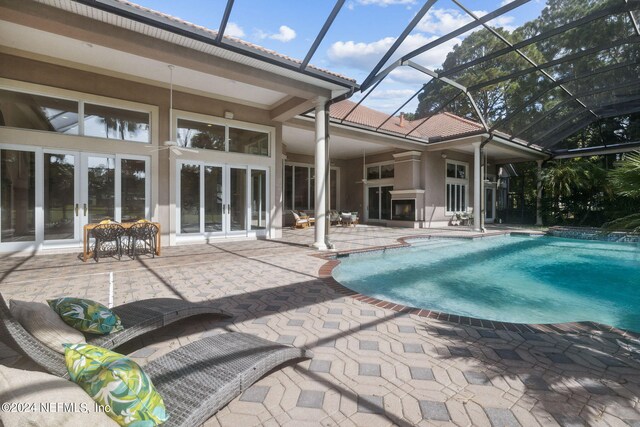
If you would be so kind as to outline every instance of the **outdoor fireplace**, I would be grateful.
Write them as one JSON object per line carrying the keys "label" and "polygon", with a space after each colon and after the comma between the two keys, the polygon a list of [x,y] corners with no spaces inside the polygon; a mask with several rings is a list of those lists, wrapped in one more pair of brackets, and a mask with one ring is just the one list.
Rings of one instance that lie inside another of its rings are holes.
{"label": "outdoor fireplace", "polygon": [[392,200],[392,220],[412,221],[416,221],[416,199],[408,199],[406,200],[400,199],[398,200]]}

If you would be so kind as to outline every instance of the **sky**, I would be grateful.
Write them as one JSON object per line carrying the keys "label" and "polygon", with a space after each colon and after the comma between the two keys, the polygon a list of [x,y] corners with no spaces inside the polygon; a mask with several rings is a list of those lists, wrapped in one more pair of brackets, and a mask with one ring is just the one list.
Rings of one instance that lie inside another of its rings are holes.
{"label": "sky", "polygon": [[[423,5],[425,0],[347,0],[312,59],[310,64],[354,78],[361,83]],[[237,37],[297,59],[303,59],[335,4],[334,0],[235,0],[225,34]],[[471,18],[450,0],[438,0],[402,44],[391,61],[469,22]],[[412,96],[430,78],[407,67],[401,67],[390,74],[366,100],[363,105],[385,112],[392,113]],[[218,28],[226,5],[226,0],[130,0],[139,4],[214,30]],[[544,7],[544,0],[531,0],[525,4],[490,22],[490,26],[501,27],[511,30],[536,17]],[[446,56],[467,34],[463,34],[415,58],[415,62],[432,69],[439,68]],[[498,8],[512,0],[460,0],[461,4],[479,16]],[[417,106],[417,99],[413,99],[402,111],[413,112]],[[356,94],[351,100],[357,101],[360,95]]]}

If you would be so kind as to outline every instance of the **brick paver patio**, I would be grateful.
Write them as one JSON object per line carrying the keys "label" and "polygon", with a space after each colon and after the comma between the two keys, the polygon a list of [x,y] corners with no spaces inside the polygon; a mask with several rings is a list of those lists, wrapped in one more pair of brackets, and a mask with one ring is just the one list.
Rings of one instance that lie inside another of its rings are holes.
{"label": "brick paver patio", "polygon": [[[521,333],[461,325],[380,308],[341,294],[319,275],[325,261],[307,246],[313,241],[313,230],[285,230],[285,237],[277,241],[212,242],[208,244],[165,248],[162,258],[81,263],[74,254],[0,258],[0,288],[5,297],[41,301],[50,297],[70,295],[108,301],[109,271],[115,274],[115,304],[151,297],[173,297],[196,301],[208,300],[235,315],[226,323],[215,317],[201,317],[167,327],[120,349],[124,353],[131,352],[142,364],[186,343],[206,336],[232,330],[247,332],[279,342],[313,349],[314,359],[290,365],[263,378],[207,422],[207,426],[295,425],[302,426],[470,425],[479,426],[536,426],[623,425],[640,426],[640,344],[611,332],[581,333]],[[399,238],[414,235],[453,233],[445,230],[413,230],[360,226],[353,228],[336,228],[331,237],[339,250],[350,250],[397,244]],[[29,363],[1,344],[0,363],[31,369]]]}

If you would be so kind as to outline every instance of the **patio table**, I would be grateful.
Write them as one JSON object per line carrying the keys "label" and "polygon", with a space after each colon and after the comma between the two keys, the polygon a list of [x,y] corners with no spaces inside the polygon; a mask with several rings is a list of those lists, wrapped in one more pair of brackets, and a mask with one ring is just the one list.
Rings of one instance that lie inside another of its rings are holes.
{"label": "patio table", "polygon": [[[92,223],[84,225],[83,230],[83,261],[86,262],[88,258],[91,258],[93,254],[89,246],[90,240],[89,236],[91,231],[100,224],[98,223]],[[157,227],[156,240],[156,255],[161,256],[161,227],[160,223],[154,222],[149,222]],[[125,223],[120,224],[125,230],[137,223],[135,222],[129,222]]]}

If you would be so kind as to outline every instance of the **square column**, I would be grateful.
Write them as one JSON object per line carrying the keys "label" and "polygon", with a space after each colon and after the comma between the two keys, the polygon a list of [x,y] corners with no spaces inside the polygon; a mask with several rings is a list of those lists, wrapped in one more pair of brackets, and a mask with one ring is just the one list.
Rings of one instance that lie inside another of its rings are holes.
{"label": "square column", "polygon": [[315,240],[313,247],[319,250],[327,250],[326,237],[327,187],[326,183],[327,169],[327,149],[326,142],[327,136],[326,117],[325,116],[327,98],[319,97],[316,102],[315,113],[315,231]]}

